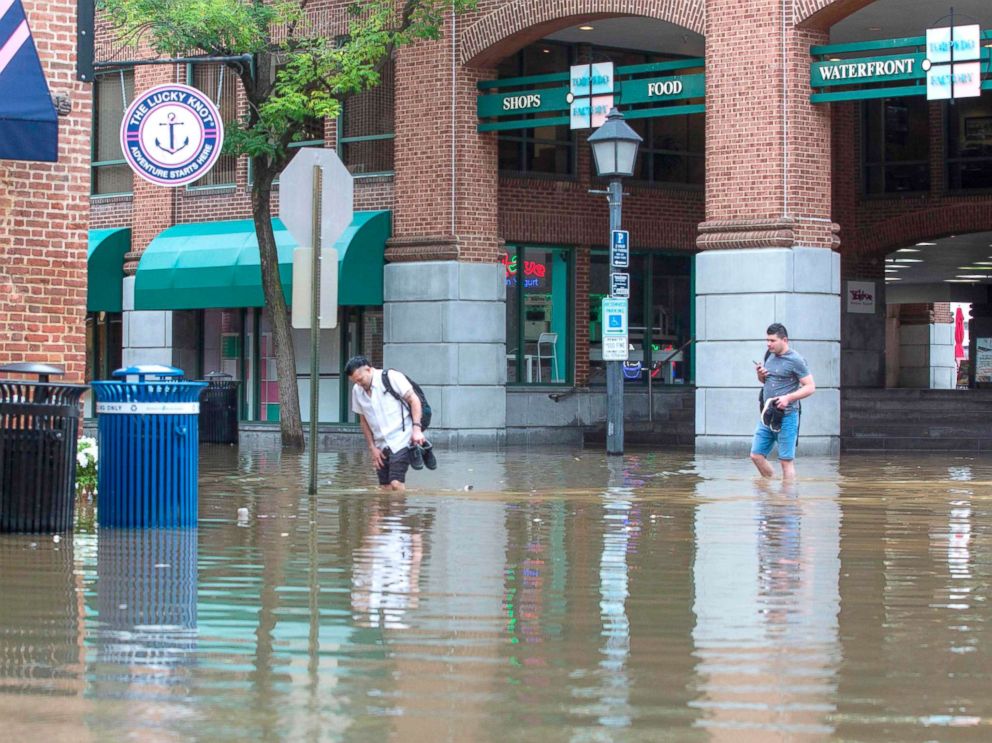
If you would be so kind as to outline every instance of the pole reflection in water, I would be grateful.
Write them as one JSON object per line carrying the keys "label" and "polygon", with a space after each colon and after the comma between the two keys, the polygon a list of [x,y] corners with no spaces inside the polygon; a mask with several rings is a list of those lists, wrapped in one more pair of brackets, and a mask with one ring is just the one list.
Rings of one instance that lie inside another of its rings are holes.
{"label": "pole reflection in water", "polygon": [[143,735],[160,726],[182,722],[193,713],[185,702],[186,688],[196,667],[197,633],[197,529],[101,529],[98,538],[96,570],[96,619],[89,636],[96,648],[95,659],[88,664],[87,675],[92,693],[130,700],[132,713],[127,720],[136,727],[132,734]]}
{"label": "pole reflection in water", "polygon": [[716,737],[732,737],[744,731],[759,731],[770,737],[798,735],[830,736],[839,653],[837,623],[839,604],[839,512],[835,471],[798,483],[729,481],[721,478],[700,482],[696,527],[697,549],[695,571],[697,624],[694,633],[700,663],[701,695],[695,702],[706,714],[698,723]]}

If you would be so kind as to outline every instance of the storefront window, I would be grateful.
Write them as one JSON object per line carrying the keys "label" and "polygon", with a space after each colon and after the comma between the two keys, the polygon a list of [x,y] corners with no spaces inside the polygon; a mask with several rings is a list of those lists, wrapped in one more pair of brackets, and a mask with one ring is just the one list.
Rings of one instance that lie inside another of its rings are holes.
{"label": "storefront window", "polygon": [[532,246],[508,246],[503,258],[507,291],[507,383],[566,383],[571,375],[571,268],[572,252],[567,249]]}
{"label": "storefront window", "polygon": [[705,114],[660,117],[652,119],[635,119],[627,122],[644,138],[639,150],[633,178],[651,183],[684,184],[702,187],[705,179]]}
{"label": "storefront window", "polygon": [[922,98],[901,98],[869,101],[862,103],[864,192],[870,195],[927,191],[930,187],[929,164],[929,119],[928,102]]}
{"label": "storefront window", "polygon": [[[224,123],[235,121],[237,117],[237,99],[238,81],[233,72],[221,64],[197,64],[188,66],[188,80],[190,85],[201,91],[217,106]],[[238,157],[231,155],[221,155],[211,170],[188,188],[217,187],[229,187],[235,185]]]}
{"label": "storefront window", "polygon": [[342,161],[355,176],[388,174],[394,171],[394,147],[395,131],[394,108],[394,64],[391,59],[383,67],[380,74],[380,83],[367,91],[350,96],[343,104],[339,125],[338,151]]}
{"label": "storefront window", "polygon": [[[692,257],[688,255],[664,253],[633,253],[630,260],[630,297],[628,306],[629,360],[625,384],[644,384],[649,373],[654,383],[680,384],[690,382],[691,320],[691,277]],[[609,292],[609,260],[607,251],[593,251],[590,260],[590,301],[589,334],[590,384],[605,384],[605,364],[602,354],[601,301]]]}
{"label": "storefront window", "polygon": [[[535,128],[504,132],[499,135],[499,170],[506,172],[570,175],[574,172],[575,148],[575,136],[568,125],[550,126],[540,126],[540,119],[560,114],[534,114]],[[567,45],[547,43],[543,42],[526,48],[506,59],[499,65],[499,77],[509,78],[567,72],[570,66],[571,48]],[[545,86],[539,83],[533,86],[538,89]],[[547,84],[560,87],[561,82]]]}
{"label": "storefront window", "polygon": [[959,99],[946,107],[948,174],[948,188],[953,190],[964,189],[992,189],[992,102],[986,97]]}
{"label": "storefront window", "polygon": [[94,102],[92,150],[91,156],[92,180],[92,194],[105,196],[131,194],[133,189],[133,172],[125,161],[120,142],[120,128],[124,112],[133,99],[134,89],[134,70],[117,70],[97,75],[93,88]]}

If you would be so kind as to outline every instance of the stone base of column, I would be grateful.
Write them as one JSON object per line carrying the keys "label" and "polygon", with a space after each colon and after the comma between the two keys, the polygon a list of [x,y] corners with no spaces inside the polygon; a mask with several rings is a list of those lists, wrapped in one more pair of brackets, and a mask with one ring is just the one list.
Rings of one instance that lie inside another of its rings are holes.
{"label": "stone base of column", "polygon": [[500,264],[461,263],[454,260],[386,264],[384,278],[384,367],[402,370],[422,386],[434,410],[429,439],[451,448],[491,447],[504,445],[506,433],[506,345],[505,268]]}
{"label": "stone base of column", "polygon": [[157,364],[179,367],[190,377],[197,374],[198,355],[194,312],[186,312],[151,310],[135,310],[134,296],[135,276],[128,276],[123,279],[122,314],[122,365],[126,367],[143,364]]}
{"label": "stone base of column", "polygon": [[790,333],[790,346],[807,360],[817,386],[816,394],[804,401],[798,455],[835,455],[839,452],[840,420],[840,256],[829,249],[792,247],[737,250],[710,250],[696,256],[696,451],[747,456],[759,417],[758,400],[759,387],[752,362],[764,360],[766,328],[775,321],[784,324]]}

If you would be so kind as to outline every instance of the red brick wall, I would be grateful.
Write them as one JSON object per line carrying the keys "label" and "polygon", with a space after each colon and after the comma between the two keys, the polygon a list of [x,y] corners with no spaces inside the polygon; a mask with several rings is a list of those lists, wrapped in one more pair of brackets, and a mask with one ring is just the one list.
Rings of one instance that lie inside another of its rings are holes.
{"label": "red brick wall", "polygon": [[24,0],[24,7],[52,94],[70,95],[73,110],[68,117],[59,117],[59,159],[57,163],[0,161],[0,364],[29,360],[64,365],[67,373],[64,381],[82,382],[85,362],[85,329],[87,221],[89,182],[89,138],[91,115],[90,86],[75,80],[76,3],[72,0]]}
{"label": "red brick wall", "polygon": [[708,0],[706,21],[707,130],[706,223],[698,243],[700,247],[835,246],[836,239],[830,220],[830,109],[809,103],[809,45],[826,42],[825,33],[792,27],[790,12],[785,19],[780,0]]}

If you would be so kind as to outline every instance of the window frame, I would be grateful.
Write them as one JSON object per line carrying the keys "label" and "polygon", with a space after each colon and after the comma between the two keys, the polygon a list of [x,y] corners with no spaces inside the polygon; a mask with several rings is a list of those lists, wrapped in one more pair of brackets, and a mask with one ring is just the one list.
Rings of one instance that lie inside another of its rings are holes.
{"label": "window frame", "polygon": [[[392,66],[392,94],[388,100],[393,110],[393,132],[381,134],[352,136],[348,137],[343,135],[345,110],[351,98],[345,98],[342,102],[336,122],[337,135],[335,145],[335,152],[347,169],[348,164],[345,158],[345,146],[349,144],[378,141],[395,141],[396,105],[395,59],[390,57],[387,64]],[[395,176],[395,146],[392,155],[392,169],[372,172],[352,173],[353,179],[362,179]]]}
{"label": "window frame", "polygon": [[[233,181],[221,183],[207,184],[200,185],[200,179],[185,186],[186,193],[198,193],[221,192],[236,190],[238,182],[238,171],[242,157],[235,155],[227,155],[235,159],[234,166]],[[220,110],[220,100],[215,101],[211,92],[196,87],[194,80],[195,68],[197,64],[204,65],[216,64],[222,71],[223,79],[226,83],[227,72],[230,72],[222,62],[203,62],[199,63],[186,63],[186,84],[198,90],[207,96],[210,101]],[[240,92],[235,82],[234,92],[235,98],[235,116],[240,100]],[[215,168],[225,155],[221,154],[214,166]]]}
{"label": "window frame", "polygon": [[[511,250],[517,251],[518,261],[525,258],[527,250],[550,251],[560,251],[567,256],[566,279],[565,325],[568,336],[564,339],[564,369],[560,369],[562,380],[557,382],[547,381],[537,381],[527,382],[524,375],[525,337],[525,319],[524,302],[525,292],[518,281],[516,295],[517,325],[516,331],[517,345],[516,353],[511,361],[511,354],[506,353],[507,366],[512,363],[516,371],[516,381],[506,381],[506,386],[530,388],[538,386],[570,387],[574,382],[575,358],[575,336],[576,324],[575,317],[576,295],[576,248],[572,245],[567,245],[525,242],[511,242],[504,245],[508,256]],[[508,344],[512,339],[506,338]],[[507,305],[511,301],[507,298]]]}
{"label": "window frame", "polygon": [[[90,199],[109,199],[127,197],[133,197],[135,174],[125,158],[102,161],[96,159],[99,140],[97,129],[98,116],[97,111],[99,106],[98,93],[99,87],[94,83],[93,92],[93,113],[91,125],[90,174]],[[94,189],[97,182],[96,173],[99,168],[126,165],[131,175],[131,189],[127,191],[102,193],[96,193]],[[122,118],[131,102],[126,100],[125,83],[125,77],[129,72],[133,80],[134,68],[121,67],[116,69],[101,71],[96,75],[97,79],[104,76],[117,75],[120,82],[122,99]]]}

